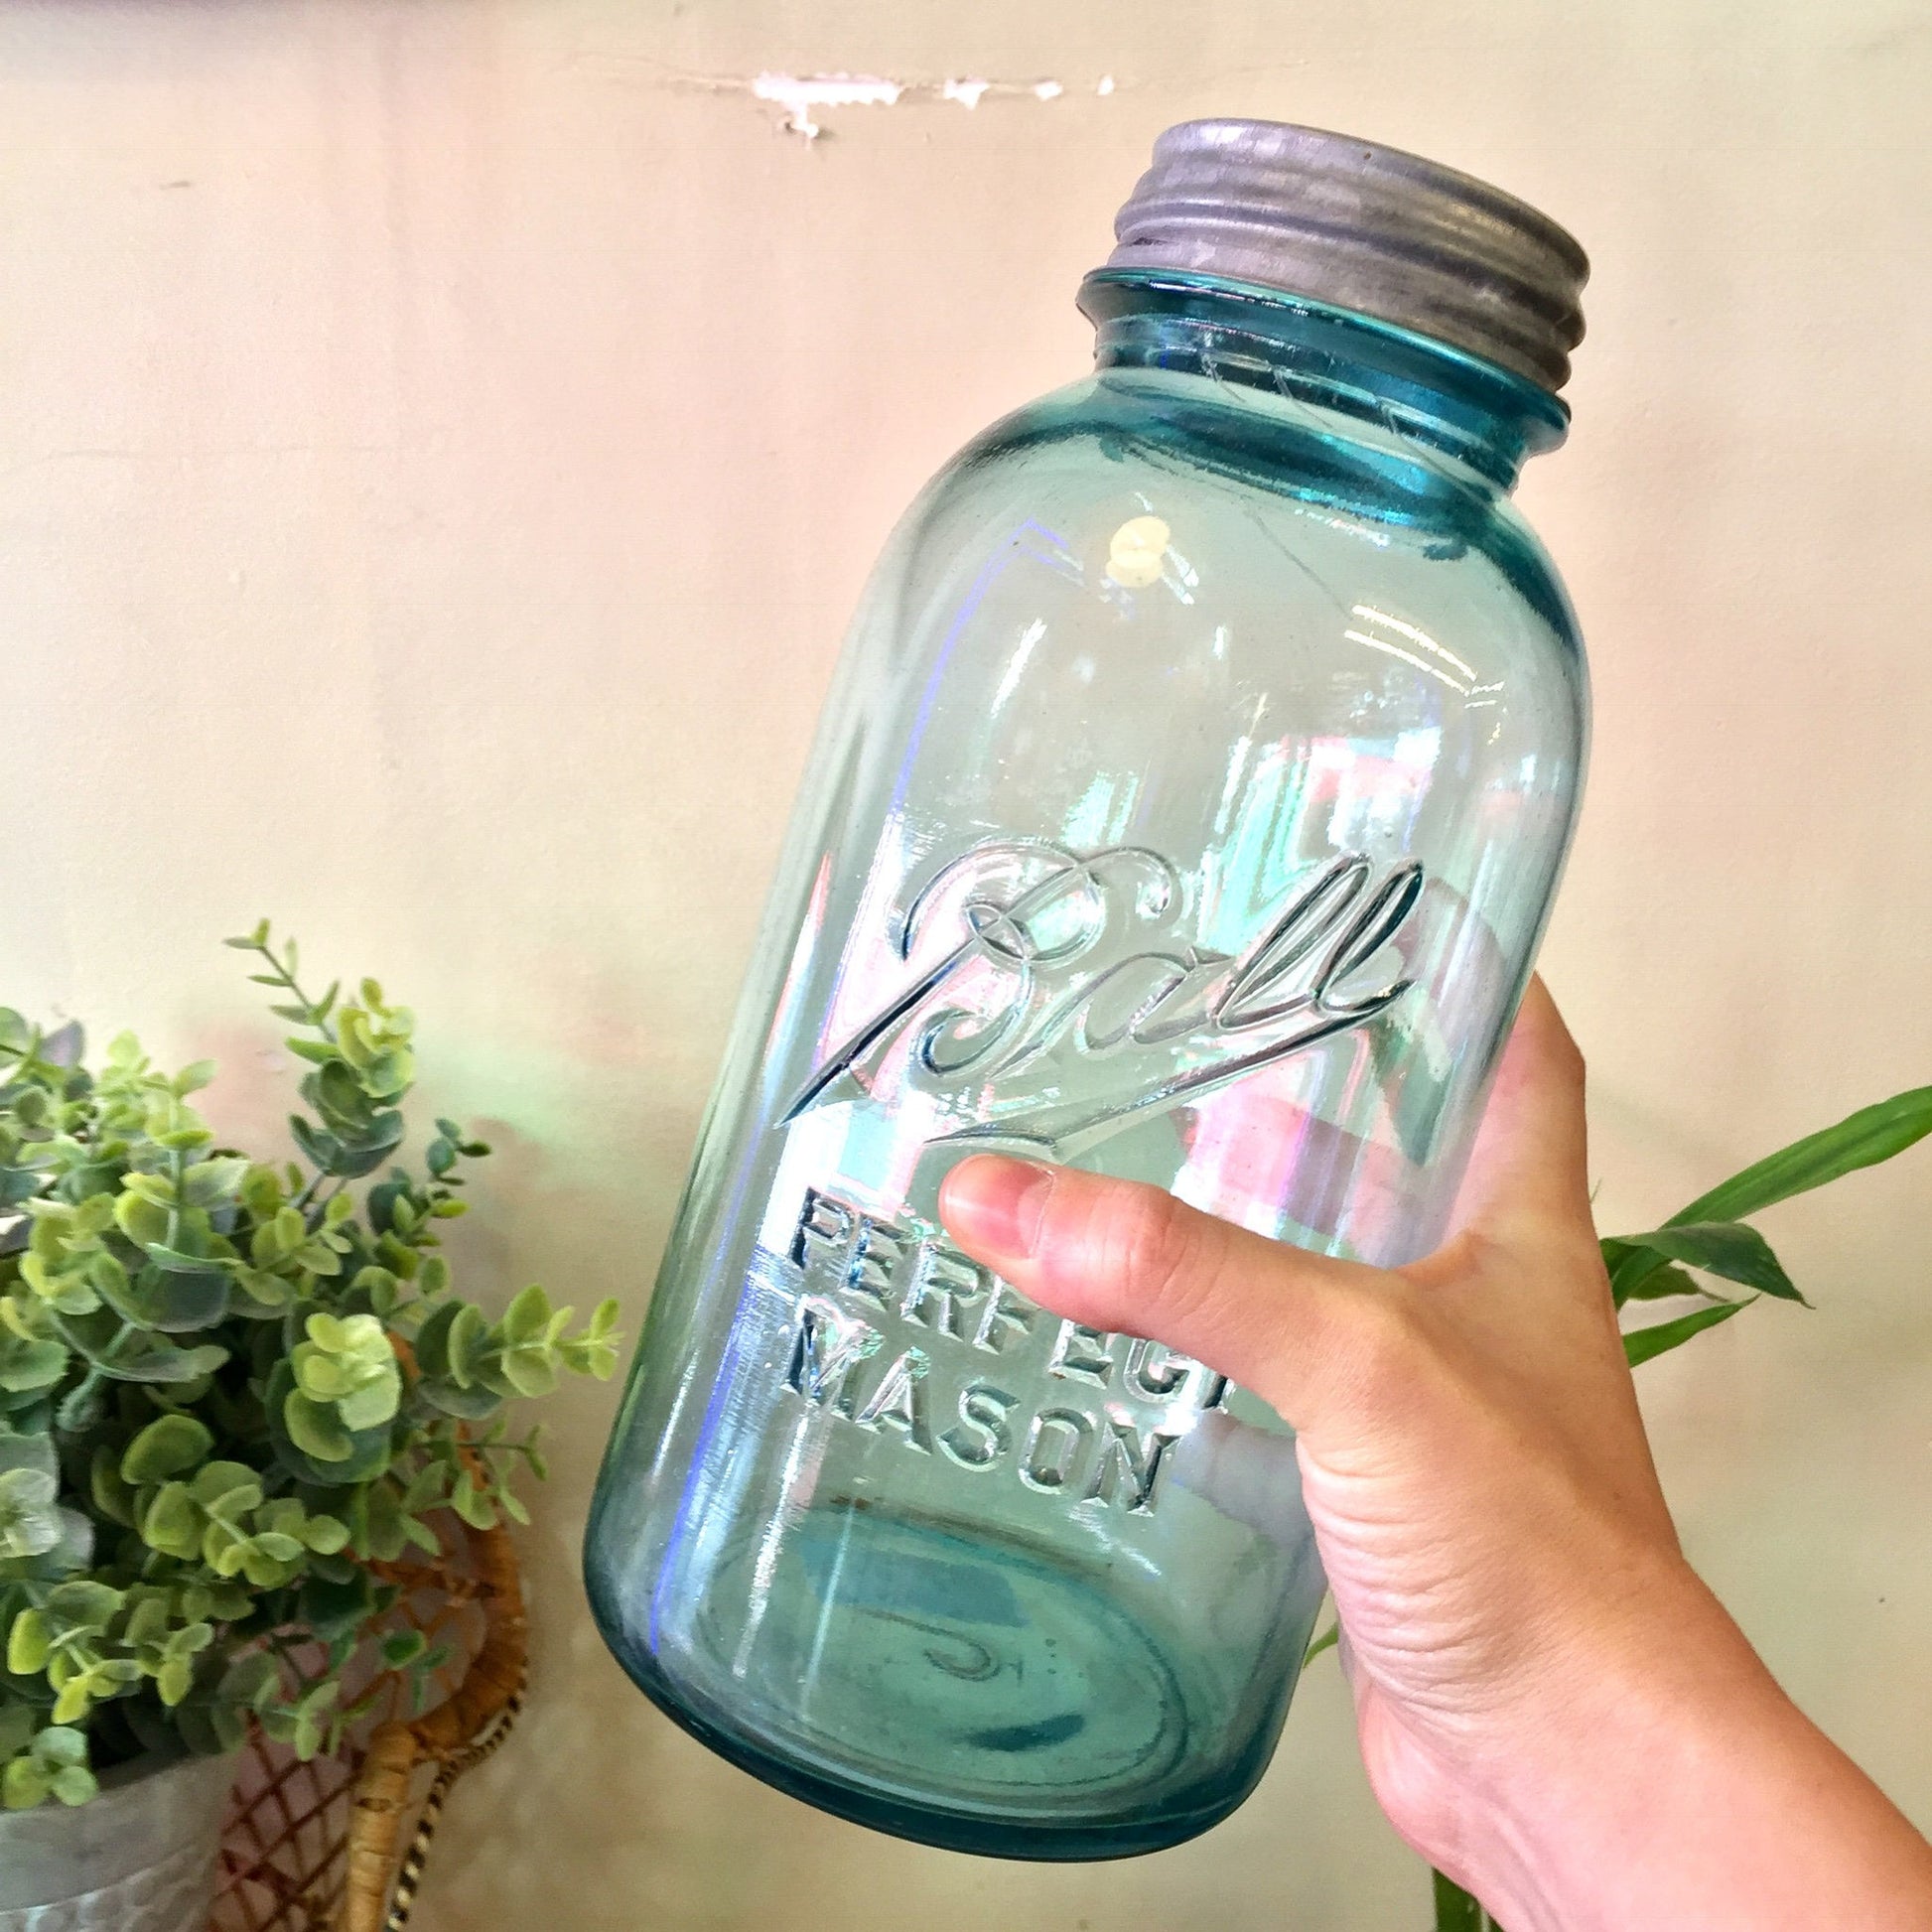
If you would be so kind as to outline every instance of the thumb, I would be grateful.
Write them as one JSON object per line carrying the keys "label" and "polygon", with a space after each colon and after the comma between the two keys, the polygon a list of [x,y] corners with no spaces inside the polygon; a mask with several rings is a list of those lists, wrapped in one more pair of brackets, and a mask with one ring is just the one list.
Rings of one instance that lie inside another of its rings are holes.
{"label": "thumb", "polygon": [[1457,1198],[1457,1225],[1481,1227],[1493,1233],[1561,1227],[1591,1240],[1583,1058],[1541,977],[1530,980],[1495,1076]]}
{"label": "thumb", "polygon": [[1376,1270],[1304,1252],[1193,1209],[1158,1187],[998,1156],[978,1156],[952,1170],[941,1190],[940,1213],[949,1231],[964,1250],[1047,1310],[1092,1327],[1149,1337],[1186,1354],[1257,1392],[1298,1428],[1307,1428],[1362,1327],[1363,1289],[1384,1281]]}

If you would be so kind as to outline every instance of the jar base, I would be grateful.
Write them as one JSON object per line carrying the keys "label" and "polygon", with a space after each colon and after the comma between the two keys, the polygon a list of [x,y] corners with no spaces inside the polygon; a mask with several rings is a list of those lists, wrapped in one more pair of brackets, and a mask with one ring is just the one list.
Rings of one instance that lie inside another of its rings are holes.
{"label": "jar base", "polygon": [[[1266,1763],[1280,1721],[1256,1726],[1247,1750],[1230,1763],[1221,1729],[1209,1765],[1189,1764],[1203,1740],[1180,1680],[1187,1652],[1180,1632],[1165,1645],[1088,1578],[1038,1549],[847,1502],[809,1511],[771,1551],[722,1554],[687,1624],[659,1634],[655,1653],[636,1644],[636,1631],[599,1611],[607,1639],[634,1680],[674,1721],[740,1767],[822,1810],[902,1838],[976,1855],[1042,1861],[1098,1861],[1164,1850],[1209,1829],[1245,1798]],[[753,1590],[750,1568],[762,1562],[772,1572]]]}

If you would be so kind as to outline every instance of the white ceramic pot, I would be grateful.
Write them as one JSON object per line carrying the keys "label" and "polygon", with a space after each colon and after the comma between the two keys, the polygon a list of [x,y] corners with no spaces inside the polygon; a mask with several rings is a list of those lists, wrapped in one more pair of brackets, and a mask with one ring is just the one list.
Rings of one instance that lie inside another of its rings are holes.
{"label": "white ceramic pot", "polygon": [[143,1758],[105,1773],[97,1797],[75,1809],[49,1802],[28,1812],[0,1812],[0,1932],[205,1932],[208,1920],[223,1813],[237,1763],[232,1755],[219,1757]]}

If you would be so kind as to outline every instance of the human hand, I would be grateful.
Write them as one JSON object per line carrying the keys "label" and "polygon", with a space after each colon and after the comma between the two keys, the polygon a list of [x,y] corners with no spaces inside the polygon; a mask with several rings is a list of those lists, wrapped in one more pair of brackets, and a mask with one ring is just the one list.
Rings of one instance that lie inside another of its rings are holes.
{"label": "human hand", "polygon": [[[1364,1758],[1374,1792],[1398,1830],[1436,1865],[1483,1896],[1515,1932],[1550,1926],[1814,1925],[1825,1897],[1838,1923],[1932,1927],[1932,1855],[1878,1793],[1792,1709],[1682,1556],[1647,1448],[1588,1206],[1581,1058],[1541,982],[1531,984],[1478,1135],[1449,1241],[1416,1265],[1386,1271],[1311,1255],[1198,1213],[1158,1189],[990,1156],[963,1163],[946,1180],[941,1212],[959,1245],[1047,1308],[1087,1325],[1151,1336],[1233,1376],[1293,1423],[1306,1502],[1340,1616]],[[1764,1834],[1791,1843],[1786,1801],[1856,1854],[1863,1906],[1806,1882],[1750,1907],[1768,1872]],[[1689,1815],[1698,1828],[1675,1847],[1669,1821]],[[1756,1837],[1736,1780],[1760,1799]]]}

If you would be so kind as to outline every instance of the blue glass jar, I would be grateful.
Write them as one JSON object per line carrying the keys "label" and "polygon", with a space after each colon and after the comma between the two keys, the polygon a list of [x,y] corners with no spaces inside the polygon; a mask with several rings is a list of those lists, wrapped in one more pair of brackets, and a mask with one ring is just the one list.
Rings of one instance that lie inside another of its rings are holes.
{"label": "blue glass jar", "polygon": [[938,1181],[963,1155],[996,1147],[1148,1180],[1269,1236],[1387,1265],[1425,1253],[1442,1235],[1484,1089],[1532,962],[1579,802],[1587,727],[1585,663],[1564,591],[1508,494],[1524,457],[1559,443],[1584,258],[1562,230],[1495,191],[1417,159],[1303,129],[1215,121],[1169,131],[1080,303],[1099,331],[1095,373],[997,424],[942,472],[901,522],[865,597],[832,691],[593,1513],[586,1572],[600,1627],[625,1668],[667,1713],[732,1759],[797,1796],[881,1829],[969,1852],[1068,1860],[1157,1850],[1211,1826],[1253,1787],[1277,1737],[1323,1588],[1285,1423],[1208,1364],[1052,1318],[953,1249],[935,1218]]}

